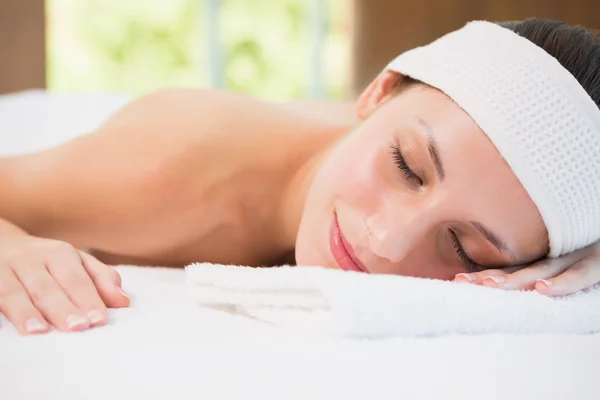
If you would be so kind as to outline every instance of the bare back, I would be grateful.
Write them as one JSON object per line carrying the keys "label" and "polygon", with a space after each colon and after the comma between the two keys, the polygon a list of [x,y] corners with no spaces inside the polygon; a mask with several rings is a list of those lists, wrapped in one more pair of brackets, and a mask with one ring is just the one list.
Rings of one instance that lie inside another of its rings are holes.
{"label": "bare back", "polygon": [[31,155],[0,159],[0,183],[10,195],[0,198],[0,217],[9,220],[33,235],[64,240],[78,247],[92,250],[106,262],[167,265],[178,265],[198,261],[259,265],[275,263],[293,248],[279,241],[280,235],[270,222],[277,210],[280,192],[302,163],[339,136],[347,128],[288,111],[277,105],[260,102],[243,96],[220,92],[181,89],[159,92],[133,102],[115,115],[96,131],[53,149]]}

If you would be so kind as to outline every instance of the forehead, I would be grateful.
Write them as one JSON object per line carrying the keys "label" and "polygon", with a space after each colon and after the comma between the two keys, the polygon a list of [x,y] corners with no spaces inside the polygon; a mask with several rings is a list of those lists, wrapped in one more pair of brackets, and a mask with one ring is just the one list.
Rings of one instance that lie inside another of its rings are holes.
{"label": "forehead", "polygon": [[399,130],[406,132],[406,136],[415,138],[415,146],[427,146],[427,134],[435,141],[446,176],[438,189],[444,196],[447,207],[464,219],[479,221],[502,236],[517,253],[525,258],[539,256],[546,248],[547,234],[539,211],[509,166],[486,135],[464,110],[438,90],[417,88],[405,92],[390,102],[389,106],[401,114]]}

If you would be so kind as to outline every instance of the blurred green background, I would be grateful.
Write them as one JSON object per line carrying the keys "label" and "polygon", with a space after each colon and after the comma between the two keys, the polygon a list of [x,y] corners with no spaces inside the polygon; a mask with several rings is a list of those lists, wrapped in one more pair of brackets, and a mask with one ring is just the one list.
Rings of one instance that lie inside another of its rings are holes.
{"label": "blurred green background", "polygon": [[[204,0],[47,0],[47,80],[49,89],[55,91],[82,92],[115,91],[138,95],[167,86],[208,87],[210,83],[207,31],[208,2]],[[226,89],[245,93],[268,100],[289,100],[309,97],[314,80],[311,63],[315,61],[313,46],[315,27],[311,16],[315,6],[315,0],[220,0],[219,5],[219,42],[215,43],[221,50],[223,62],[223,85]],[[317,66],[322,69],[323,97],[342,99],[348,96],[350,37],[349,4],[348,0],[322,0],[325,8],[325,27],[321,61]]]}

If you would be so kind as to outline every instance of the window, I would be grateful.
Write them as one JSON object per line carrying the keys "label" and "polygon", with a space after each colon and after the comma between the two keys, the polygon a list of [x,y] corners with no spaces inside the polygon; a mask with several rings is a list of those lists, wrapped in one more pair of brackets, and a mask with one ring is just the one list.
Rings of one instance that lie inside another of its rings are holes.
{"label": "window", "polygon": [[350,49],[350,1],[344,0],[149,0],[132,2],[120,0],[47,0],[47,80],[49,90],[67,92],[116,91],[137,95],[168,86],[217,87],[245,93],[268,100],[287,100],[312,97],[345,98],[349,93]]}

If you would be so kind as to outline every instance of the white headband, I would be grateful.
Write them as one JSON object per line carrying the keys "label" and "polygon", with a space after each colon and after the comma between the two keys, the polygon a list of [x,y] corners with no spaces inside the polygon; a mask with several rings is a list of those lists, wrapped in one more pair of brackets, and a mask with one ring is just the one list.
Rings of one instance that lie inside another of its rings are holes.
{"label": "white headband", "polygon": [[505,28],[491,22],[475,21],[425,46],[405,52],[391,62],[386,68],[421,81],[441,90],[463,108],[489,137],[520,181],[540,212],[549,234],[550,257],[556,257],[591,244],[600,238],[600,110],[576,79],[553,57],[532,42]]}

